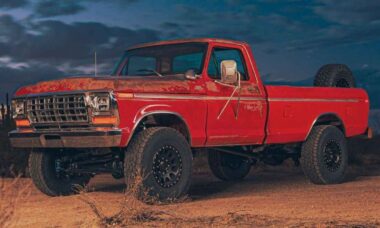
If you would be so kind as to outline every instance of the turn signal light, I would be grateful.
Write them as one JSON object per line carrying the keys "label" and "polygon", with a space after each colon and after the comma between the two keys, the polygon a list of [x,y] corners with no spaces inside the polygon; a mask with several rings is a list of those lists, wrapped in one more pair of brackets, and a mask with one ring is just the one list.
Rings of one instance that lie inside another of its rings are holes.
{"label": "turn signal light", "polygon": [[118,93],[118,98],[122,98],[127,99],[134,98],[134,94],[132,93]]}
{"label": "turn signal light", "polygon": [[16,122],[16,126],[19,127],[30,127],[30,123],[28,119],[16,119],[15,122]]}
{"label": "turn signal light", "polygon": [[101,116],[97,116],[92,118],[92,123],[95,125],[117,125],[118,123],[118,118],[115,116],[109,116],[103,117]]}

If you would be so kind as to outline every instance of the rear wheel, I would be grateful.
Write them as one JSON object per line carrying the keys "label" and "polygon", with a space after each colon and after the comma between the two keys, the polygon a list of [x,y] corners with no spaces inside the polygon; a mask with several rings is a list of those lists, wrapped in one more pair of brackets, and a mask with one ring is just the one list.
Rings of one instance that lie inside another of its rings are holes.
{"label": "rear wheel", "polygon": [[29,159],[29,165],[30,175],[36,187],[42,192],[50,196],[68,195],[78,192],[78,187],[80,188],[88,184],[91,177],[87,175],[81,175],[67,174],[64,170],[69,167],[65,167],[69,164],[66,161],[70,158],[64,154],[54,151],[46,151],[42,152],[31,152]]}
{"label": "rear wheel", "polygon": [[345,65],[341,64],[328,64],[323,66],[322,66],[317,73],[315,77],[314,84],[314,86],[321,87],[332,87],[351,88],[355,87],[355,82],[353,74],[349,68]]}
{"label": "rear wheel", "polygon": [[190,147],[185,138],[182,134],[174,129],[165,127],[156,127],[146,129],[134,136],[125,154],[124,173],[126,180],[127,189],[131,191],[136,191],[138,198],[144,201],[148,201],[157,199],[161,201],[170,201],[184,196],[187,192],[191,183],[192,165],[192,153]]}
{"label": "rear wheel", "polygon": [[326,125],[322,125],[314,127],[307,140],[303,143],[301,155],[301,165],[304,172],[311,182],[317,184],[336,184],[344,181],[346,171],[348,163],[348,156],[345,136],[339,129],[334,126]]}
{"label": "rear wheel", "polygon": [[231,181],[238,180],[242,179],[247,176],[251,168],[251,163],[247,158],[214,150],[209,150],[208,155],[208,162],[211,170],[214,175],[218,178],[225,181]]}

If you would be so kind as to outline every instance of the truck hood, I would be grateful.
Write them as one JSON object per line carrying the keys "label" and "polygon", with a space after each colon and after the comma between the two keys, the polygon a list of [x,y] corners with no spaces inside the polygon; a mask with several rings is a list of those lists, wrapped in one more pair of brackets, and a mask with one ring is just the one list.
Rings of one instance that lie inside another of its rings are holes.
{"label": "truck hood", "polygon": [[138,76],[134,77],[112,76],[88,77],[90,76],[77,76],[62,79],[40,82],[33,85],[30,85],[19,88],[15,94],[15,96],[24,96],[34,94],[77,91],[111,90],[117,92],[163,93],[190,93],[195,85],[195,81],[186,80],[179,76],[169,76],[165,78],[161,78],[157,76]]}

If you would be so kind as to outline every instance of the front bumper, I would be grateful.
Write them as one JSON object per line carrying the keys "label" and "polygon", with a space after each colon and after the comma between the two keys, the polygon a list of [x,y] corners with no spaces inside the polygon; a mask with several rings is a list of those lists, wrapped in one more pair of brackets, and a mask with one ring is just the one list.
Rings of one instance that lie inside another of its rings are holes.
{"label": "front bumper", "polygon": [[96,129],[92,130],[63,131],[30,131],[17,129],[19,130],[10,131],[9,136],[12,147],[17,148],[102,148],[117,147],[120,145],[121,137],[121,130],[117,129],[97,130]]}

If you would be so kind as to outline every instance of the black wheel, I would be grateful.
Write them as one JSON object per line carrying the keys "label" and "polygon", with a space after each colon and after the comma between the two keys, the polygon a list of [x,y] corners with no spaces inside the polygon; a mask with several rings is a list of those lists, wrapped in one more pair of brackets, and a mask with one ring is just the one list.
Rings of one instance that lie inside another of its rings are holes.
{"label": "black wheel", "polygon": [[231,181],[238,180],[242,179],[247,176],[251,168],[251,164],[249,160],[243,157],[214,150],[209,150],[208,155],[208,162],[211,170],[214,175],[218,178],[225,181]]}
{"label": "black wheel", "polygon": [[304,172],[311,182],[317,184],[336,184],[344,181],[346,171],[348,163],[348,156],[345,135],[337,128],[330,125],[323,125],[314,127],[307,140],[303,143],[301,155],[301,165]]}
{"label": "black wheel", "polygon": [[355,87],[355,82],[354,77],[352,72],[346,65],[340,64],[329,64],[322,66],[317,73],[314,80],[314,86],[321,87],[334,87],[351,88]]}
{"label": "black wheel", "polygon": [[191,182],[192,166],[192,152],[188,143],[183,135],[174,129],[165,127],[156,127],[146,129],[134,136],[127,149],[125,155],[124,170],[124,174],[126,181],[127,189],[137,188],[136,193],[140,200],[145,201],[155,200],[164,201],[174,200],[183,196],[187,193]]}
{"label": "black wheel", "polygon": [[91,177],[87,175],[76,175],[65,173],[68,163],[64,161],[67,160],[64,154],[61,154],[55,151],[45,151],[43,152],[31,152],[29,159],[29,165],[30,175],[36,187],[42,192],[50,196],[70,195],[71,194],[77,193],[78,187],[87,185]]}

